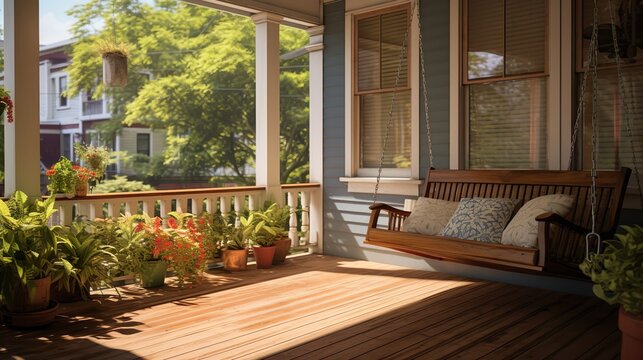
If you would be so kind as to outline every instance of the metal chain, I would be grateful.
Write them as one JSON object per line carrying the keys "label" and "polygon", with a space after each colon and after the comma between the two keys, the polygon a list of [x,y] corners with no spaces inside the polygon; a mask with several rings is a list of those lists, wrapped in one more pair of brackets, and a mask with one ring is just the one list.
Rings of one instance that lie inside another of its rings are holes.
{"label": "metal chain", "polygon": [[[417,21],[418,27],[419,49],[420,62],[422,81],[423,94],[424,106],[424,114],[426,130],[427,141],[428,151],[428,170],[433,169],[433,154],[431,133],[431,129],[429,117],[429,110],[428,89],[426,77],[426,70],[424,54],[423,47],[423,42],[421,26],[421,19],[420,15],[421,9],[418,2],[417,9]],[[429,179],[424,179],[426,183]]]}
{"label": "metal chain", "polygon": [[409,26],[407,26],[400,52],[400,61],[397,68],[395,84],[393,90],[393,96],[389,110],[387,123],[381,153],[375,187],[373,197],[373,203],[376,203],[378,194],[386,148],[387,148],[388,144],[393,117],[393,112],[395,108],[399,86],[399,83],[401,75],[402,66],[406,58],[407,50],[407,46],[410,28],[410,24],[412,23],[413,15],[416,8],[416,4],[414,0],[409,18]]}
{"label": "metal chain", "polygon": [[616,30],[614,8],[611,0],[608,0],[612,34],[616,65],[619,88],[619,95],[623,107],[627,134],[628,134],[629,142],[632,153],[632,159],[634,172],[638,187],[641,206],[643,210],[643,187],[641,183],[641,178],[638,167],[638,161],[635,150],[634,143],[634,137],[632,127],[632,116],[630,107],[626,97],[625,82],[620,55],[620,47],[618,43]]}

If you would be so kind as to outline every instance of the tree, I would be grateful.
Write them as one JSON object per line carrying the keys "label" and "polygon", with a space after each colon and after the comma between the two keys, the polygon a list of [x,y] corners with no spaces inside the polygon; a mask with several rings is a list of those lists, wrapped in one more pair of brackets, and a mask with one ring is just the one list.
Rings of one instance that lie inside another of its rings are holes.
{"label": "tree", "polygon": [[[139,0],[115,0],[108,3],[98,0],[92,0],[72,9],[69,14],[77,19],[72,31],[79,40],[73,47],[72,62],[69,68],[71,94],[95,87],[96,97],[106,90],[111,99],[112,121],[105,131],[118,131],[122,125],[140,124],[166,130],[167,144],[163,161],[165,173],[170,169],[175,175],[192,176],[211,175],[218,171],[241,183],[251,183],[246,164],[253,165],[255,149],[254,49],[255,35],[254,25],[249,19],[173,0],[157,0],[153,6]],[[308,131],[307,87],[308,83],[307,56],[281,62],[284,69],[281,76],[282,106],[281,152],[282,181],[305,181],[307,175]],[[130,44],[129,83],[124,89],[103,89],[96,81],[101,75],[101,60],[95,49],[96,40],[111,38]],[[303,31],[281,27],[281,52],[285,53],[304,46],[308,37]],[[91,25],[101,18],[106,27],[98,32],[91,32]]]}

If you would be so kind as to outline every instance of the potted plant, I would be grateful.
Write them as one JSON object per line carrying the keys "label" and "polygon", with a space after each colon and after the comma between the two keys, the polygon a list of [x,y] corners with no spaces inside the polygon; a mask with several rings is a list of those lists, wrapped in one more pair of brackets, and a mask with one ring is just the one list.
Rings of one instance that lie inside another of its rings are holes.
{"label": "potted plant", "polygon": [[89,182],[97,179],[97,175],[94,171],[82,166],[77,165],[73,165],[72,167],[76,173],[76,177],[75,196],[87,196],[89,189]]}
{"label": "potted plant", "polygon": [[76,191],[77,175],[70,160],[63,156],[61,156],[58,162],[55,163],[50,169],[46,171],[46,175],[49,179],[48,189],[51,194],[65,194],[66,197],[73,198]]}
{"label": "potted plant", "polygon": [[79,160],[96,174],[92,180],[99,180],[105,177],[107,167],[110,163],[112,158],[110,150],[103,146],[83,145],[85,144],[76,143],[74,147],[75,152]]}
{"label": "potted plant", "polygon": [[3,116],[5,111],[7,112],[7,119],[8,123],[12,123],[14,119],[13,116],[13,102],[8,91],[4,87],[0,86],[0,117]]}
{"label": "potted plant", "polygon": [[248,243],[246,239],[244,229],[241,227],[236,228],[231,226],[224,234],[223,243],[224,246],[223,251],[223,261],[224,269],[230,271],[237,271],[246,270],[248,254]]}
{"label": "potted plant", "polygon": [[624,226],[625,234],[616,234],[616,240],[607,241],[607,246],[602,254],[590,254],[589,258],[580,265],[581,270],[594,281],[593,291],[595,295],[610,304],[620,304],[619,319],[619,327],[622,332],[622,338],[621,359],[643,359],[643,277],[641,273],[643,266],[643,227],[637,225],[632,227]]}
{"label": "potted plant", "polygon": [[58,240],[59,264],[53,274],[53,289],[54,297],[60,302],[69,302],[89,299],[90,288],[97,289],[111,282],[110,269],[116,265],[117,259],[111,251],[111,246],[103,244],[94,229],[93,223],[84,218],[80,218],[68,227],[61,227],[57,229]]}
{"label": "potted plant", "polygon": [[188,280],[193,284],[198,282],[205,268],[206,253],[203,244],[203,235],[199,232],[192,214],[186,213],[168,212],[167,229],[155,228],[156,241],[165,244],[161,246],[164,250],[163,255],[171,264],[174,274],[177,278],[179,287],[183,287]]}
{"label": "potted plant", "polygon": [[267,208],[262,212],[265,216],[266,225],[275,230],[276,234],[273,242],[275,246],[275,253],[272,264],[276,265],[284,263],[286,257],[290,251],[291,241],[288,235],[288,228],[291,212],[290,207],[286,206],[279,206],[274,203]]}
{"label": "potted plant", "polygon": [[245,230],[245,235],[250,239],[253,246],[253,251],[256,263],[258,269],[266,269],[271,267],[276,249],[274,245],[274,242],[279,230],[269,225],[267,216],[262,212],[252,212],[247,218],[242,216],[240,221]]}
{"label": "potted plant", "polygon": [[51,275],[56,265],[57,255],[57,237],[52,229],[47,226],[48,220],[55,211],[54,206],[54,198],[50,197],[44,201],[31,201],[23,192],[17,191],[6,201],[0,200],[0,264],[0,301],[3,306],[3,321],[13,326],[20,327],[30,327],[43,325],[53,321],[58,304],[50,299]]}
{"label": "potted plant", "polygon": [[103,82],[106,87],[123,87],[127,85],[128,75],[127,67],[129,52],[127,45],[121,42],[117,42],[113,40],[103,40],[98,42],[98,48],[103,60]]}

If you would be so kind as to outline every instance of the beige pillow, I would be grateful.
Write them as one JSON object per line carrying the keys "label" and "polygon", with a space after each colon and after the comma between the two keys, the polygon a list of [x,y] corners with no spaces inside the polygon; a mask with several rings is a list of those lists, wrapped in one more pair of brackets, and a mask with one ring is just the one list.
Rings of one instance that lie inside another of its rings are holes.
{"label": "beige pillow", "polygon": [[417,201],[412,212],[403,224],[403,231],[431,235],[437,235],[446,225],[458,206],[459,202],[454,202],[430,198],[420,197]]}
{"label": "beige pillow", "polygon": [[561,194],[553,194],[539,197],[533,199],[524,204],[509,223],[502,234],[501,243],[503,244],[524,247],[536,247],[537,243],[537,239],[538,225],[535,219],[537,216],[547,212],[552,212],[564,217],[571,209],[574,199],[572,196]]}

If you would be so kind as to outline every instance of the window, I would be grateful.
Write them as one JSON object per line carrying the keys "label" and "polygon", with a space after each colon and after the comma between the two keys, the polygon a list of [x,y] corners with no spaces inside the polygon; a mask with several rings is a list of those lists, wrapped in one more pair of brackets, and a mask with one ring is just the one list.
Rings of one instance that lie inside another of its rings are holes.
{"label": "window", "polygon": [[[373,171],[379,167],[383,141],[388,128],[388,143],[384,153],[383,164],[384,174],[402,174],[391,169],[400,169],[409,177],[412,158],[411,84],[409,74],[410,62],[407,48],[407,56],[400,60],[402,46],[409,29],[410,6],[406,5],[356,15],[353,19],[353,45],[352,94],[353,124],[357,135],[354,139],[358,142],[352,146],[358,176],[375,175]],[[395,98],[395,105],[391,112],[392,98]],[[396,81],[399,67],[400,69],[396,92]],[[393,117],[389,126],[389,113]]]}
{"label": "window", "polygon": [[58,78],[58,107],[62,108],[63,107],[67,107],[68,105],[67,91],[68,87],[68,80],[67,76],[62,76]]}
{"label": "window", "polygon": [[62,155],[71,160],[72,158],[71,134],[63,134],[62,137]]}
{"label": "window", "polygon": [[150,156],[150,134],[142,133],[140,133],[135,136],[137,137],[136,138],[137,154],[141,154],[145,155]]}
{"label": "window", "polygon": [[465,91],[465,101],[467,132],[466,167],[473,169],[496,168],[514,168],[541,169],[547,167],[547,83],[548,79],[547,64],[547,0],[463,0],[464,39],[463,44],[463,83]]}
{"label": "window", "polygon": [[[597,153],[598,157],[597,166],[602,169],[613,169],[623,166],[632,167],[632,144],[638,161],[643,160],[643,42],[642,37],[631,34],[640,34],[643,29],[643,4],[638,5],[636,1],[612,0],[614,10],[617,35],[622,60],[625,91],[631,115],[630,121],[633,138],[630,143],[622,100],[619,88],[611,30],[607,25],[611,23],[607,0],[599,0],[598,78],[597,111]],[[577,87],[580,94],[582,77],[587,68],[586,60],[591,36],[592,24],[593,1],[584,0],[578,3],[577,14],[582,25],[576,33],[577,48],[580,55],[576,57]],[[591,169],[592,135],[592,81],[590,72],[584,98],[586,104],[582,126],[582,166],[586,169]]]}

